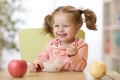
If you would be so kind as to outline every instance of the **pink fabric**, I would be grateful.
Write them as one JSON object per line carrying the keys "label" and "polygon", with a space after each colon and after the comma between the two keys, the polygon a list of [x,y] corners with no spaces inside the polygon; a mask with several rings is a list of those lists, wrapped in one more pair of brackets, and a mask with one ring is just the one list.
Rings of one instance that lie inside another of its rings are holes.
{"label": "pink fabric", "polygon": [[76,47],[77,47],[78,51],[78,54],[74,56],[70,57],[66,54],[66,48],[61,46],[60,45],[59,40],[55,38],[51,40],[46,46],[44,51],[38,55],[37,59],[34,61],[37,62],[41,67],[42,70],[43,68],[43,62],[47,60],[51,60],[58,59],[64,62],[64,64],[62,70],[70,70],[79,71],[83,71],[87,64],[88,50],[88,46],[84,41],[83,39],[77,39],[72,43],[70,44],[73,45]]}

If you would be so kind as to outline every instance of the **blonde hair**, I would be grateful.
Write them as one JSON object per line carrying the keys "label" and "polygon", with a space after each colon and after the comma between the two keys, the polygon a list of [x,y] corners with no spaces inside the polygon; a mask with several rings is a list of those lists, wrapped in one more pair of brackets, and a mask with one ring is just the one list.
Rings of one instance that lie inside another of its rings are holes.
{"label": "blonde hair", "polygon": [[83,23],[83,19],[82,14],[84,14],[85,18],[85,20],[84,20],[86,23],[87,28],[91,30],[97,30],[96,27],[96,25],[95,24],[97,19],[95,14],[92,10],[88,9],[82,10],[74,8],[76,7],[68,6],[60,6],[62,7],[58,7],[51,15],[47,15],[44,20],[44,31],[47,33],[51,33],[49,34],[53,35],[53,27],[52,26],[54,22],[53,18],[55,14],[59,13],[57,12],[69,13],[67,14],[72,14],[74,23],[79,24],[80,24],[80,28],[81,27]]}

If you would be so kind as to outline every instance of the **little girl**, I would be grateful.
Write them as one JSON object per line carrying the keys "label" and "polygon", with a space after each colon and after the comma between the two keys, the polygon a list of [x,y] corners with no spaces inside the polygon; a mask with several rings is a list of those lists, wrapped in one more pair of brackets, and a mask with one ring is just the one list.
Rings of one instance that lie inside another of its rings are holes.
{"label": "little girl", "polygon": [[[64,70],[71,71],[83,71],[85,68],[87,64],[88,50],[88,45],[84,40],[79,38],[75,38],[75,36],[81,27],[84,21],[85,23],[86,21],[86,25],[88,29],[93,30],[97,30],[95,25],[96,21],[96,16],[94,12],[88,9],[83,10],[77,9],[71,6],[60,6],[62,7],[58,7],[52,14],[46,16],[44,22],[44,29],[45,31],[55,37],[46,45],[46,46],[43,52],[39,54],[36,60],[29,64],[29,71],[31,72],[35,72],[42,71],[44,68],[44,62],[49,61],[53,61],[58,60],[62,62],[62,69],[61,67],[60,71]],[[85,18],[83,21],[82,14],[84,14]]]}

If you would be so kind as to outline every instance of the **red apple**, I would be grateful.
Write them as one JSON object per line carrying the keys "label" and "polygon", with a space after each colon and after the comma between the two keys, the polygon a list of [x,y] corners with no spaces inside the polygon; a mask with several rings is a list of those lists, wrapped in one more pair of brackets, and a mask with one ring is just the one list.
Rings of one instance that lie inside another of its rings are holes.
{"label": "red apple", "polygon": [[20,78],[24,76],[27,71],[27,62],[24,60],[20,60],[14,59],[16,60],[11,60],[8,64],[8,70],[11,76],[13,77]]}

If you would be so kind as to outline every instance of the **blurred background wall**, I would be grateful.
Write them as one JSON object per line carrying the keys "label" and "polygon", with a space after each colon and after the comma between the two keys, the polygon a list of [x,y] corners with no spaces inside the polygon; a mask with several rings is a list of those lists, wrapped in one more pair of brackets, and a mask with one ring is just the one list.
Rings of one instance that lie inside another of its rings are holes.
{"label": "blurred background wall", "polygon": [[104,2],[103,7],[104,5],[103,12],[103,30],[102,28],[103,32],[103,41],[102,39],[103,44],[102,49],[103,47],[103,52],[102,56],[104,61],[107,65],[108,68],[106,69],[113,70],[120,72],[120,7],[119,9],[120,5],[120,0],[104,0]]}

